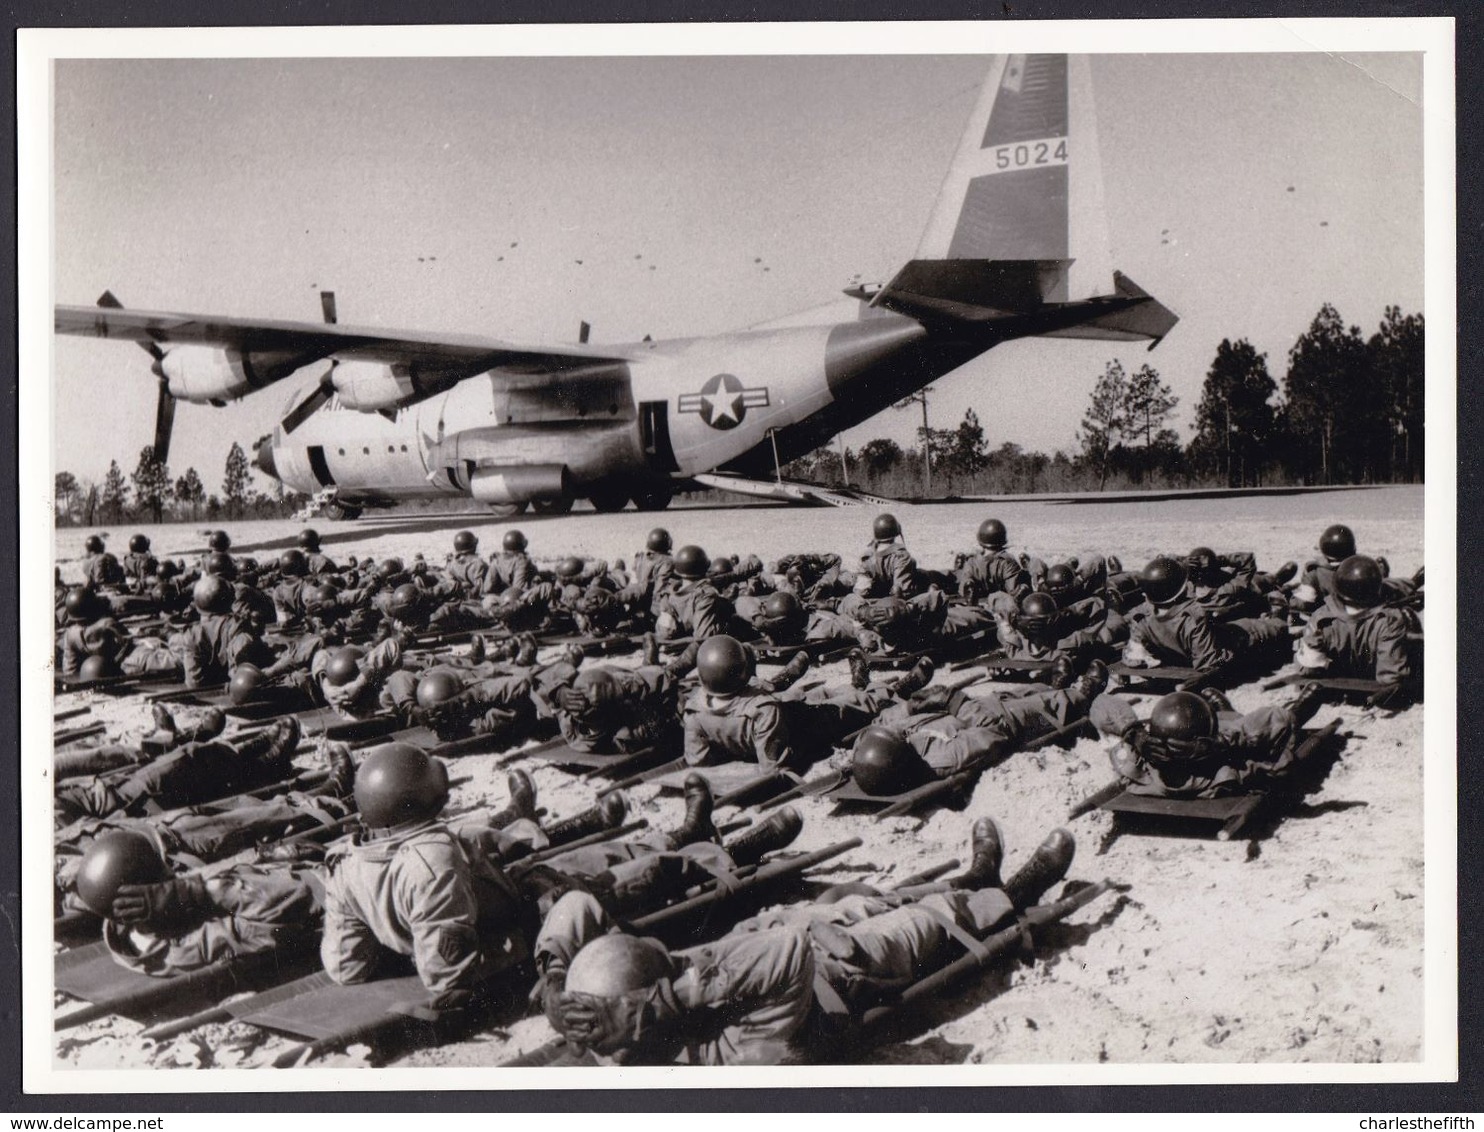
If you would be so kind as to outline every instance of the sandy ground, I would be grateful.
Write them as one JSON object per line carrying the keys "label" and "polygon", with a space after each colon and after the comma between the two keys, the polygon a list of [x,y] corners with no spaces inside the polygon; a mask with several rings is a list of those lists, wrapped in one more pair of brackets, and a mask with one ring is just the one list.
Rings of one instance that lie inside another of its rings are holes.
{"label": "sandy ground", "polygon": [[[1099,812],[1070,824],[1079,844],[1073,879],[1114,879],[1128,890],[1104,897],[1043,937],[1037,962],[972,980],[868,1060],[887,1063],[1150,1062],[1388,1062],[1420,1059],[1423,1021],[1423,810],[1422,707],[1390,717],[1356,708],[1326,706],[1314,723],[1341,718],[1346,747],[1322,787],[1285,821],[1255,839],[1227,842],[1112,833],[1111,818]],[[1012,545],[1054,559],[1102,551],[1138,565],[1158,551],[1185,552],[1198,543],[1255,551],[1265,569],[1306,555],[1323,526],[1341,520],[1354,527],[1363,551],[1388,556],[1395,572],[1410,575],[1422,559],[1422,489],[1388,488],[1320,495],[1110,504],[1003,503],[896,507],[910,547],[925,566],[944,566],[954,550],[971,548],[978,521],[993,512],[1010,526]],[[820,551],[857,555],[874,512],[864,508],[802,510],[682,508],[661,516],[631,513],[491,522],[482,514],[315,524],[331,556],[422,553],[440,561],[455,529],[472,528],[488,551],[511,525],[525,529],[538,560],[572,553],[627,558],[655,523],[716,553]],[[1076,800],[1110,778],[1103,743],[1082,739],[1070,750],[1017,756],[982,778],[966,811],[884,821],[832,814],[829,802],[804,800],[803,849],[858,835],[864,845],[820,870],[822,880],[893,881],[946,858],[963,858],[972,817],[988,812],[1001,821],[1012,870]],[[114,1017],[58,1035],[57,1065],[90,1068],[264,1065],[291,1043],[238,1024],[211,1026],[159,1045],[139,1040],[139,1025]],[[543,1018],[520,1018],[452,1045],[409,1052],[359,1045],[315,1065],[487,1066],[541,1044],[552,1036]],[[505,785],[490,756],[460,758],[455,774],[472,778],[453,798],[456,811],[503,801]],[[298,523],[228,524],[234,551],[264,557],[292,543]],[[555,814],[586,805],[592,788],[542,764],[531,766],[543,802]],[[649,786],[629,792],[632,810],[664,828],[678,820],[681,803]],[[177,525],[150,530],[156,552],[182,556],[201,550],[202,532]],[[147,717],[143,706],[72,696],[118,728],[141,730]],[[63,531],[55,547],[65,577],[75,566],[85,531]],[[1292,688],[1265,694],[1254,683],[1231,693],[1239,710],[1295,695]],[[819,670],[833,684],[848,680],[843,661]],[[121,551],[131,528],[113,531],[111,543]]]}

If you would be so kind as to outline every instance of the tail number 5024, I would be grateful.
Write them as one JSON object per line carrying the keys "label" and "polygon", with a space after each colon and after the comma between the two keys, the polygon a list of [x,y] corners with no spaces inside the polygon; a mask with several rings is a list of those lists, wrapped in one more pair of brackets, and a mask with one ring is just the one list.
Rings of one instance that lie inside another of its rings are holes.
{"label": "tail number 5024", "polygon": [[994,151],[994,166],[997,171],[1050,166],[1065,165],[1068,159],[1067,139],[1063,137],[1032,141],[996,147]]}

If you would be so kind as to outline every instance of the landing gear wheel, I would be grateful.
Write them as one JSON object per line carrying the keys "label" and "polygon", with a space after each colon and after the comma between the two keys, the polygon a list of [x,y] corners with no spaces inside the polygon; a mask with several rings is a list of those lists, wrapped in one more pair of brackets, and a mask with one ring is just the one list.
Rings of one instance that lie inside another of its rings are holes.
{"label": "landing gear wheel", "polygon": [[491,504],[489,508],[493,517],[501,519],[513,518],[524,513],[528,506],[528,501],[521,501],[513,503],[497,504]]}
{"label": "landing gear wheel", "polygon": [[358,519],[362,512],[361,508],[336,501],[332,501],[324,505],[322,512],[326,518],[335,521],[345,521]]}
{"label": "landing gear wheel", "polygon": [[620,488],[594,490],[590,496],[590,501],[595,511],[602,513],[615,513],[623,510],[629,501],[628,492]]}
{"label": "landing gear wheel", "polygon": [[660,511],[666,509],[671,503],[674,493],[668,489],[657,489],[657,490],[635,494],[634,500],[636,507],[639,511]]}
{"label": "landing gear wheel", "polygon": [[572,508],[574,501],[570,496],[565,496],[555,499],[533,501],[532,506],[537,514],[567,514]]}

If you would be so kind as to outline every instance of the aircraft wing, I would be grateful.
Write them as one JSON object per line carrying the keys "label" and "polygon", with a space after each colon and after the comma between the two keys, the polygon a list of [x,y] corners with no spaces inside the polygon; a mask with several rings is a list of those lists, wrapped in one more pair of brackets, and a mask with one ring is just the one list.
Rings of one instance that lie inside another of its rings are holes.
{"label": "aircraft wing", "polygon": [[55,314],[56,333],[97,338],[132,340],[144,345],[190,344],[248,353],[320,357],[351,352],[358,358],[395,363],[466,368],[471,372],[497,367],[518,371],[543,372],[626,360],[624,356],[605,349],[574,345],[530,346],[477,336],[307,322],[251,319],[88,306],[56,305]]}

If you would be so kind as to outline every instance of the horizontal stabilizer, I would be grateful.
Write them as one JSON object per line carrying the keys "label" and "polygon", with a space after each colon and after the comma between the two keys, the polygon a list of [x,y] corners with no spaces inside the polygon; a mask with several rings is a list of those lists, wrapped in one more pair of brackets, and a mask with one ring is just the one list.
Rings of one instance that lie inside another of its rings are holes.
{"label": "horizontal stabilizer", "polygon": [[1071,260],[912,260],[876,296],[872,304],[922,319],[945,318],[962,321],[983,321],[1011,314],[1032,313],[1045,303],[1064,300],[1067,273]]}
{"label": "horizontal stabilizer", "polygon": [[1114,272],[1116,308],[1095,317],[1068,327],[1043,332],[1040,336],[1125,341],[1149,339],[1152,351],[1178,322],[1179,317],[1121,273]]}

